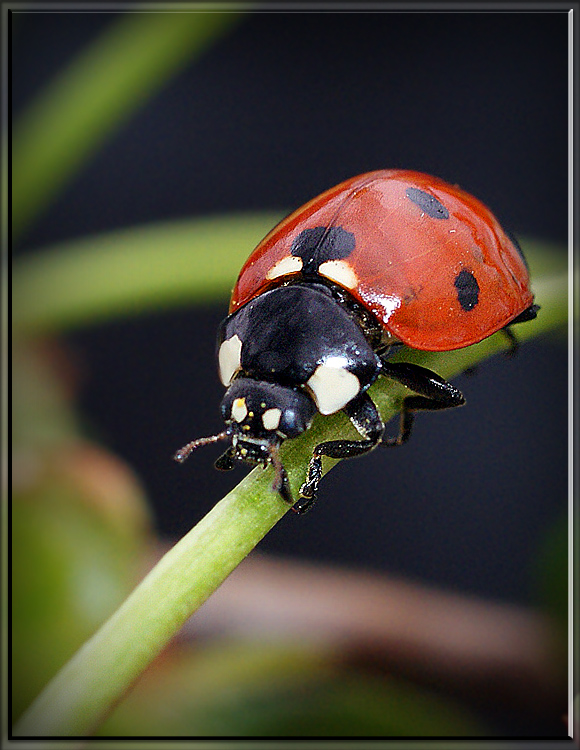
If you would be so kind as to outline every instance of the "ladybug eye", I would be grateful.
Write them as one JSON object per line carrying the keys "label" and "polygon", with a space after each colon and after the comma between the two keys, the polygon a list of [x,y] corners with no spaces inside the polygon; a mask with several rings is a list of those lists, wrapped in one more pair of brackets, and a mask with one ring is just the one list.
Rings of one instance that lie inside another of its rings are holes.
{"label": "ladybug eye", "polygon": [[411,187],[406,189],[406,196],[414,203],[425,213],[430,217],[436,219],[449,219],[449,211],[433,196],[417,188]]}

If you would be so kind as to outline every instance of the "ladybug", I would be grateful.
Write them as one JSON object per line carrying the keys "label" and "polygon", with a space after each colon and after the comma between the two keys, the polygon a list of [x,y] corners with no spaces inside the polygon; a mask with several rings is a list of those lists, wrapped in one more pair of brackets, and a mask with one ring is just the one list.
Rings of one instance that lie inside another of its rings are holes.
{"label": "ladybug", "polygon": [[[257,246],[241,270],[230,301],[229,314],[218,329],[217,358],[220,380],[227,389],[220,408],[226,429],[216,435],[196,440],[181,448],[173,457],[181,463],[197,447],[224,439],[230,445],[214,465],[221,470],[231,470],[236,462],[274,466],[276,476],[273,489],[300,514],[315,502],[322,469],[322,455],[338,459],[356,457],[380,445],[401,445],[409,438],[415,411],[455,408],[466,403],[462,392],[437,374],[415,364],[389,361],[390,354],[402,346],[431,351],[447,351],[469,346],[502,329],[515,347],[516,339],[508,326],[535,318],[539,308],[534,303],[527,266],[518,244],[504,231],[490,210],[472,195],[439,179],[413,170],[376,170],[347,180],[319,195],[281,221]],[[362,438],[358,440],[333,440],[316,445],[296,503],[278,452],[283,441],[297,437],[309,428],[315,414],[330,415],[343,409]],[[380,375],[396,380],[415,392],[403,400],[399,436],[385,439],[385,426],[367,390]]]}

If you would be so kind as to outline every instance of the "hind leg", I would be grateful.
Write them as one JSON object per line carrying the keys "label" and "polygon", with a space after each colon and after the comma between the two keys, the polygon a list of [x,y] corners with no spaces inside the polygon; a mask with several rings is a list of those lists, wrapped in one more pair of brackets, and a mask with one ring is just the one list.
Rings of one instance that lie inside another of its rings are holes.
{"label": "hind leg", "polygon": [[401,413],[399,435],[395,438],[390,438],[382,441],[382,445],[389,446],[400,446],[410,438],[416,411],[435,411],[462,406],[466,402],[463,394],[454,386],[430,370],[411,363],[392,363],[381,359],[382,365],[382,374],[399,382],[414,391],[417,395],[404,397]]}

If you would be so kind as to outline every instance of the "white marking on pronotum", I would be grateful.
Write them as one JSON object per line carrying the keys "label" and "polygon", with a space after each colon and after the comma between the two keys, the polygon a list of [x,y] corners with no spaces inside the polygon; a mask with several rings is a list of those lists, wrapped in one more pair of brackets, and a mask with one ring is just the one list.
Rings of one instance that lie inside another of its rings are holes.
{"label": "white marking on pronotum", "polygon": [[311,390],[319,411],[324,415],[329,415],[339,410],[348,404],[360,391],[360,382],[356,375],[346,369],[347,361],[341,357],[330,357],[317,368],[306,384]]}
{"label": "white marking on pronotum", "polygon": [[241,355],[242,341],[235,333],[231,338],[221,344],[218,355],[219,371],[220,379],[224,386],[229,386],[234,376],[241,368]]}
{"label": "white marking on pronotum", "polygon": [[350,264],[343,260],[328,260],[320,265],[318,269],[319,274],[349,289],[355,289],[358,284],[358,278],[354,270]]}
{"label": "white marking on pronotum", "polygon": [[297,273],[301,271],[303,266],[301,257],[289,255],[291,256],[286,256],[280,260],[267,272],[266,277],[267,279],[272,280],[281,276]]}
{"label": "white marking on pronotum", "polygon": [[281,419],[282,413],[279,408],[270,408],[263,413],[262,418],[263,425],[266,430],[276,430],[278,427]]}
{"label": "white marking on pronotum", "polygon": [[241,397],[235,399],[232,405],[231,415],[234,420],[239,423],[243,421],[248,415],[248,410],[246,405],[245,398]]}

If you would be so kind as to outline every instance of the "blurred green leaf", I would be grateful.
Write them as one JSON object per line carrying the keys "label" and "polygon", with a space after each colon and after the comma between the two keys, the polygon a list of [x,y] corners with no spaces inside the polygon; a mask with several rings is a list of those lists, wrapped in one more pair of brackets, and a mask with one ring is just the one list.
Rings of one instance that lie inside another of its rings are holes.
{"label": "blurred green leaf", "polygon": [[568,615],[569,609],[568,592],[569,521],[567,514],[547,529],[535,566],[536,595],[539,605],[556,620],[562,634],[566,637],[568,630]]}
{"label": "blurred green leaf", "polygon": [[64,69],[31,104],[14,125],[12,173],[12,227],[14,239],[19,236],[113,131],[180,69],[200,56],[218,38],[229,31],[239,19],[240,5],[236,12],[217,9],[213,12],[204,9],[161,12],[145,12],[136,7],[132,12],[118,14],[111,26]]}
{"label": "blurred green leaf", "polygon": [[[144,541],[142,523],[132,525],[112,523],[107,511],[96,502],[87,502],[87,491],[80,482],[75,485],[70,476],[55,470],[58,461],[53,455],[53,467],[39,478],[28,491],[14,493],[12,507],[12,716],[16,719],[56,672],[127,596],[137,579],[137,563],[144,561],[142,545]],[[124,503],[126,498],[117,492],[113,496],[115,502]],[[71,462],[79,454],[70,450]],[[132,521],[144,520],[135,513]],[[132,497],[131,507],[138,507]]]}
{"label": "blurred green leaf", "polygon": [[67,368],[66,354],[56,345],[43,341],[41,345],[15,347],[13,408],[11,528],[12,576],[12,714],[17,718],[53,675],[127,595],[140,576],[151,537],[150,519],[142,488],[127,466],[120,459],[80,438],[77,415],[73,405],[74,388],[63,374]]}
{"label": "blurred green leaf", "polygon": [[483,729],[468,713],[449,702],[399,680],[370,676],[340,667],[340,655],[307,641],[303,644],[280,642],[263,643],[257,640],[204,644],[204,648],[186,647],[172,649],[143,676],[133,690],[99,730],[98,736],[243,737],[341,737],[481,736]]}
{"label": "blurred green leaf", "polygon": [[225,306],[239,269],[251,250],[281,216],[277,214],[257,214],[221,215],[212,217],[168,222],[127,229],[64,243],[24,257],[13,265],[13,326],[15,331],[34,335],[70,329],[122,315],[134,315],[146,310],[215,301],[222,298]]}
{"label": "blurred green leaf", "polygon": [[[78,416],[56,362],[61,358],[62,352],[57,345],[47,342],[34,347],[24,345],[19,342],[13,346],[11,359],[13,382],[11,395],[12,419],[12,449],[25,449],[36,450],[70,439],[77,434],[78,424]],[[51,358],[54,366],[48,364]]]}

